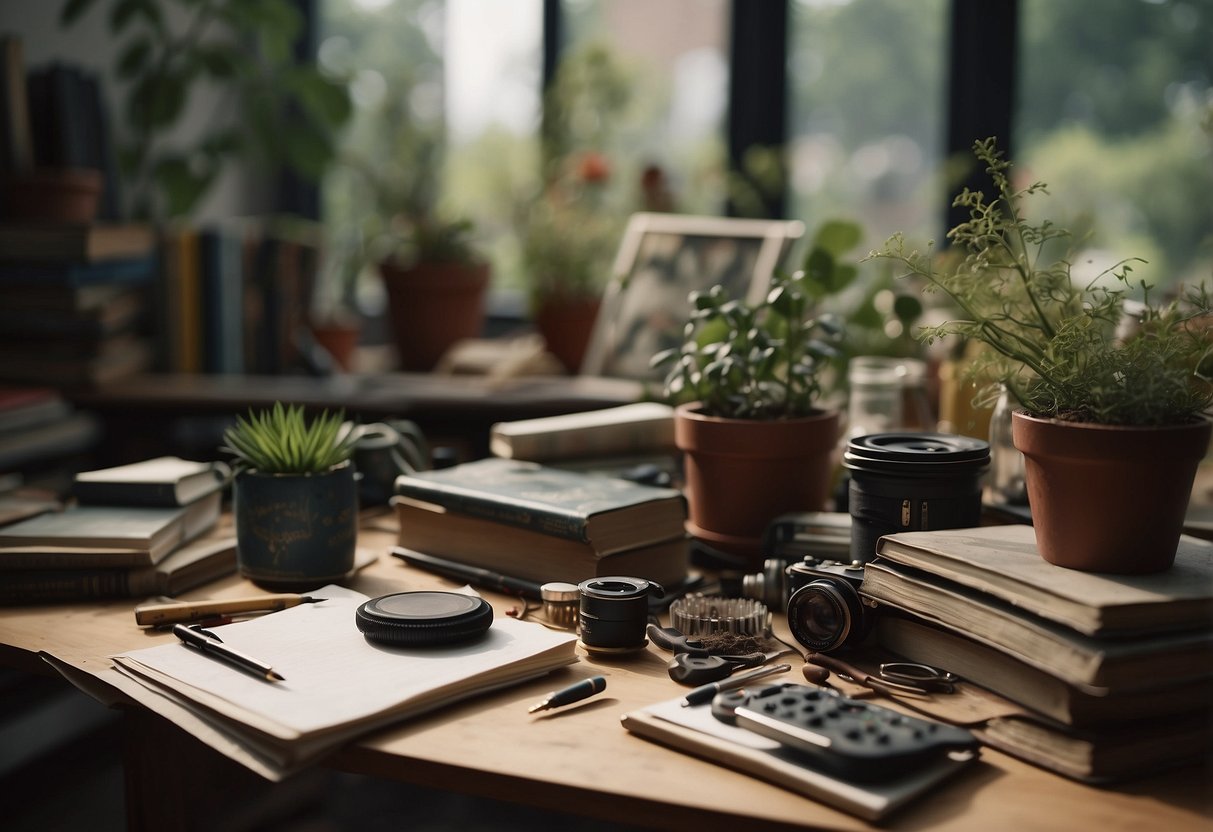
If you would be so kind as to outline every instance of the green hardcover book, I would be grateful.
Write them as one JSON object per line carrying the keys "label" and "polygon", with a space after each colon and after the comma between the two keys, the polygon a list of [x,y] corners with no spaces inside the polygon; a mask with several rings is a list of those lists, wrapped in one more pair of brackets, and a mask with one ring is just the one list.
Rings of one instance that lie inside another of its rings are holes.
{"label": "green hardcover book", "polygon": [[0,529],[0,570],[47,569],[69,569],[93,567],[134,567],[154,565],[183,543],[196,538],[214,526],[220,514],[221,494],[217,491],[184,507],[168,508],[112,506],[82,506],[55,513],[44,514]]}
{"label": "green hardcover book", "polygon": [[614,477],[564,470],[520,460],[489,458],[444,469],[400,476],[394,484],[397,495],[502,524],[526,528],[547,535],[581,541],[590,544],[599,556],[685,535],[686,506],[680,491],[650,486]]}

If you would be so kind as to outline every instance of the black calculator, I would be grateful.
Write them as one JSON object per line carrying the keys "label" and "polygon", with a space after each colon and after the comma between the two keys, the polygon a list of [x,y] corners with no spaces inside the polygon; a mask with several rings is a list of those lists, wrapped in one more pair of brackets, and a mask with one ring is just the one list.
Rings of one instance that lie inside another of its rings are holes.
{"label": "black calculator", "polygon": [[829,689],[787,683],[757,686],[719,693],[712,701],[712,713],[716,718],[774,740],[804,757],[807,764],[838,777],[858,782],[880,782],[900,777],[919,767],[951,755],[977,756],[980,744],[969,730],[899,713],[891,709],[842,695]]}

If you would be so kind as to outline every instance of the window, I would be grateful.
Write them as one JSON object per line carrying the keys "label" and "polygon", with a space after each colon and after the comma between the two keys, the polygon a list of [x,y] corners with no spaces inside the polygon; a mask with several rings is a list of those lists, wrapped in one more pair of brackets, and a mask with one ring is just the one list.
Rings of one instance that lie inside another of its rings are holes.
{"label": "window", "polygon": [[1213,7],[1209,3],[1166,0],[1106,3],[1095,0],[1022,0],[1018,107],[1015,113],[1017,160],[1023,176],[1049,183],[1048,209],[1057,222],[1085,237],[1086,256],[1074,266],[1095,273],[1126,257],[1140,257],[1149,262],[1135,266],[1133,275],[1160,286],[1209,278],[1213,262],[1213,128]]}

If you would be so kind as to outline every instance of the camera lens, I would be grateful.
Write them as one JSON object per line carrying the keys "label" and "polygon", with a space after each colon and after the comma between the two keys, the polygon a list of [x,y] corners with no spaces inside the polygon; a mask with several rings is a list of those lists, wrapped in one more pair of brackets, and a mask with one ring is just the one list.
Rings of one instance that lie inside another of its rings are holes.
{"label": "camera lens", "polygon": [[819,578],[797,589],[789,599],[787,611],[790,630],[797,641],[814,652],[828,652],[863,636],[866,630],[861,602],[856,589],[843,579]]}
{"label": "camera lens", "polygon": [[622,652],[643,649],[646,643],[645,633],[648,617],[648,602],[650,594],[661,596],[664,591],[658,584],[644,579],[614,576],[587,580],[578,585],[581,596],[579,617],[581,642],[589,650]]}

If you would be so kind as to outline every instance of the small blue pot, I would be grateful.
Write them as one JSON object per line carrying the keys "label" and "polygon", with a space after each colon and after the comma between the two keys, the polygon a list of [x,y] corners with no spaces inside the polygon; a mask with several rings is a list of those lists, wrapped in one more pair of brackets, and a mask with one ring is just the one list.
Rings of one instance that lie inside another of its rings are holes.
{"label": "small blue pot", "polygon": [[348,462],[320,474],[262,474],[252,470],[240,473],[233,482],[233,498],[240,574],[264,588],[277,591],[307,591],[342,579],[353,569],[358,519],[358,493],[353,466]]}

